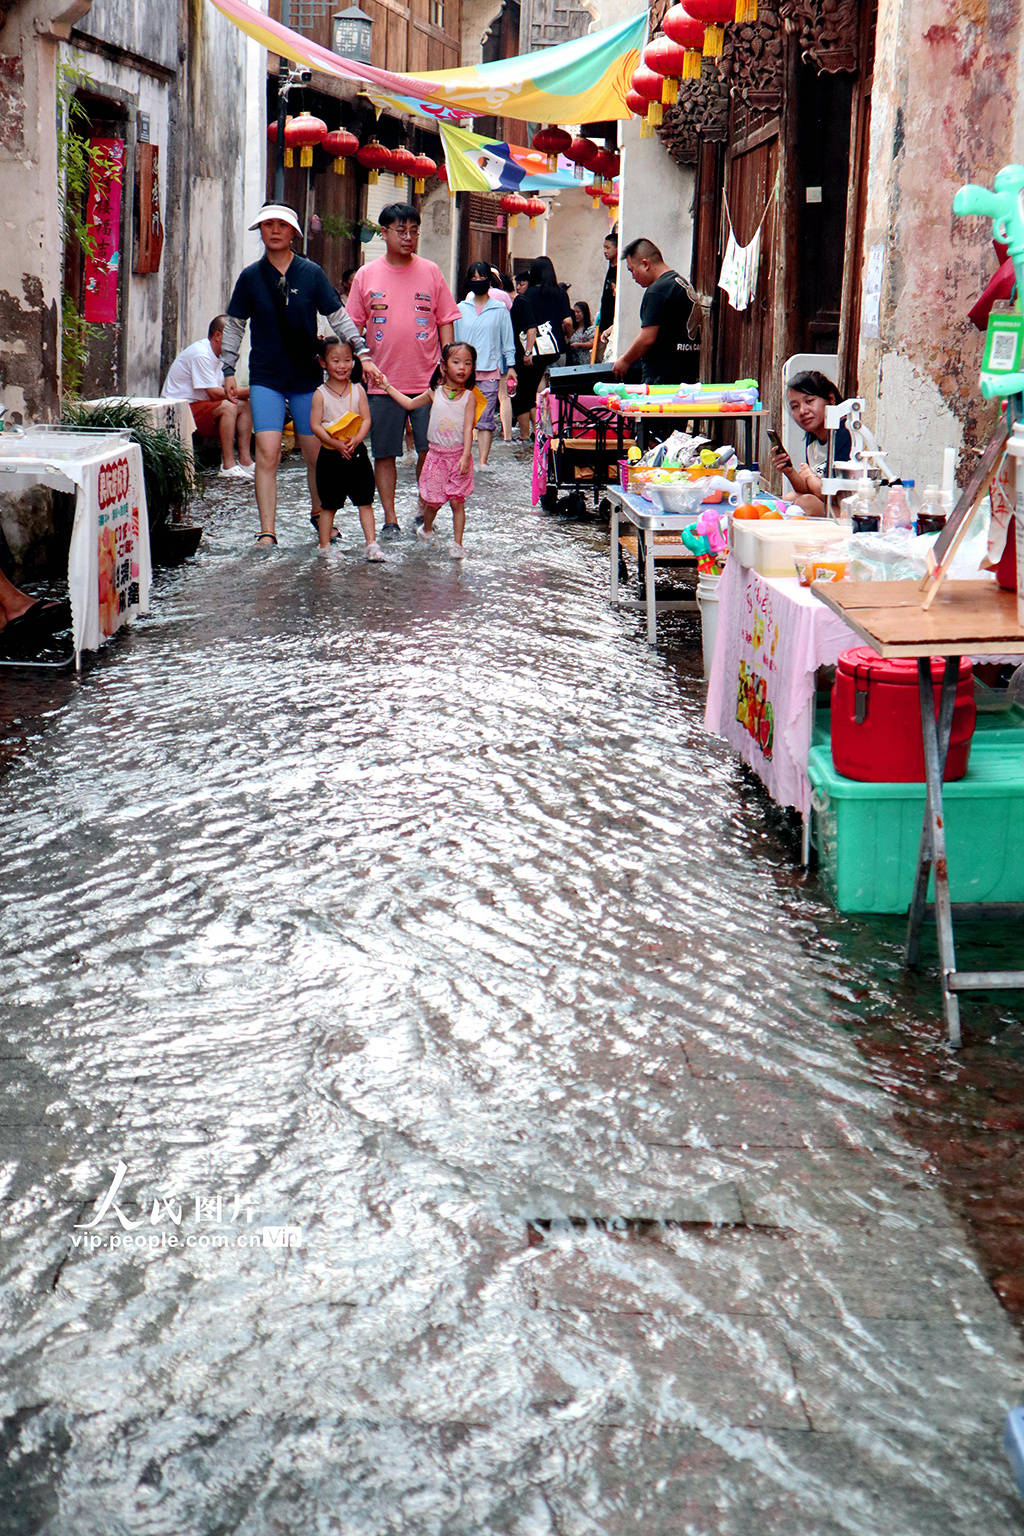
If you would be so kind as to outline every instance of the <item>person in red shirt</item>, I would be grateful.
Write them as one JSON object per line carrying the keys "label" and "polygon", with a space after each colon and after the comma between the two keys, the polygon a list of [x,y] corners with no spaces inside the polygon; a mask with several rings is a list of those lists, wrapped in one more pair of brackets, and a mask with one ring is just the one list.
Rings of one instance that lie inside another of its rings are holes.
{"label": "person in red shirt", "polygon": [[[454,339],[454,323],[460,313],[438,265],[417,255],[420,215],[411,204],[388,204],[378,215],[387,252],[356,272],[346,304],[347,315],[364,333],[372,360],[391,384],[404,395],[419,396],[427,387],[444,347]],[[426,456],[429,404],[408,412],[376,383],[368,388],[371,417],[371,446],[376,484],[385,516],[380,538],[389,539],[401,535],[395,510],[396,460],[403,451],[406,422],[411,419],[418,456],[417,479]]]}

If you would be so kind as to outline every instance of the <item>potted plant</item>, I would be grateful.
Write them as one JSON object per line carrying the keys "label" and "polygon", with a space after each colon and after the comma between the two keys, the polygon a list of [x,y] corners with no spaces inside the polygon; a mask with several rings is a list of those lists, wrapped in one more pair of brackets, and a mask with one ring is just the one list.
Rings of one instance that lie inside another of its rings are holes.
{"label": "potted plant", "polygon": [[195,552],[202,535],[202,526],[186,523],[186,514],[192,497],[201,491],[192,456],[175,432],[153,425],[143,409],[124,399],[94,404],[66,402],[62,412],[62,423],[72,426],[94,429],[128,430],[141,449],[152,557],[155,564],[176,564]]}

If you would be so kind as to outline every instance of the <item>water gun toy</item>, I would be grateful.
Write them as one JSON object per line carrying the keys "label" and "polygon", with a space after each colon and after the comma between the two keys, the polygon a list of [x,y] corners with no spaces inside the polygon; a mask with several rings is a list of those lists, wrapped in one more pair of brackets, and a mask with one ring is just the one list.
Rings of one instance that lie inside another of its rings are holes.
{"label": "water gun toy", "polygon": [[696,521],[680,530],[680,538],[685,547],[697,557],[699,572],[708,573],[717,570],[720,556],[728,551],[728,523],[726,515],[706,509]]}
{"label": "water gun toy", "polygon": [[706,393],[717,394],[726,391],[752,391],[758,394],[758,381],[753,379],[742,379],[729,384],[669,384],[657,385],[638,383],[599,383],[594,386],[594,393],[599,396],[624,398],[667,395],[675,397],[685,393],[697,394]]}
{"label": "water gun toy", "polygon": [[[1013,164],[1002,167],[994,178],[994,191],[973,183],[962,187],[953,198],[953,212],[958,216],[978,216],[991,218],[993,238],[1005,245],[1014,270],[1019,306],[1024,270],[1024,216],[1021,209],[1021,196],[1024,191],[1024,165]],[[983,397],[1004,399],[1024,393],[1024,316],[1018,314],[990,315],[979,386]]]}

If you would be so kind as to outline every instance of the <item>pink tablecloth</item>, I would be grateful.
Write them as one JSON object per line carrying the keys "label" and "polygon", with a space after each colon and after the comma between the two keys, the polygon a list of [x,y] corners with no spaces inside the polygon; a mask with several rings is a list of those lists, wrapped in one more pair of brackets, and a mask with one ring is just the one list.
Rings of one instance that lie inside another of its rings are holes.
{"label": "pink tablecloth", "polygon": [[776,802],[809,814],[811,794],[806,769],[811,739],[815,673],[820,666],[834,664],[841,652],[861,642],[849,626],[793,578],[766,578],[730,558],[718,589],[719,609],[716,640],[706,704],[705,723],[708,729],[724,737],[738,754],[757,773]]}

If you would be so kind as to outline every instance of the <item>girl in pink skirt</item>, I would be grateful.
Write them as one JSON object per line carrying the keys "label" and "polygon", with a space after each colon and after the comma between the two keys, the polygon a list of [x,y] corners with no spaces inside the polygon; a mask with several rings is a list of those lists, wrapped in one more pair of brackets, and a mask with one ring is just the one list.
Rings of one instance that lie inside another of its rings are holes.
{"label": "girl in pink skirt", "polygon": [[431,406],[428,429],[428,450],[419,478],[419,495],[423,522],[416,536],[429,546],[437,543],[433,525],[437,513],[446,502],[450,502],[453,515],[452,558],[464,558],[465,499],[473,490],[472,446],[476,412],[475,379],[476,350],[466,343],[454,342],[443,347],[440,363],[427,390],[414,397],[407,396],[383,380],[388,395],[409,412],[429,402]]}

